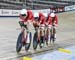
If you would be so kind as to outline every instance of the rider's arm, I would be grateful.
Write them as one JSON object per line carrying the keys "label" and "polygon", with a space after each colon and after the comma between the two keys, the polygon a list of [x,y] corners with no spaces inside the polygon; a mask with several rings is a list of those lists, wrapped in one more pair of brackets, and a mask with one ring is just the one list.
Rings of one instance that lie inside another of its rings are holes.
{"label": "rider's arm", "polygon": [[19,16],[22,22],[23,20],[24,22],[24,17],[23,19],[22,15],[19,15]]}
{"label": "rider's arm", "polygon": [[47,24],[52,25],[52,19],[49,15],[48,22],[49,23]]}
{"label": "rider's arm", "polygon": [[42,21],[41,17],[40,19],[39,17],[39,23],[43,22]]}
{"label": "rider's arm", "polygon": [[19,15],[20,18],[22,22],[26,22],[27,21],[27,17],[25,18],[21,15]]}
{"label": "rider's arm", "polygon": [[46,22],[46,18],[43,19],[43,24],[47,23]]}
{"label": "rider's arm", "polygon": [[55,25],[58,26],[58,17],[56,15],[55,18],[56,16],[55,21]]}
{"label": "rider's arm", "polygon": [[39,13],[39,22],[41,25],[43,18],[43,17],[42,13]]}
{"label": "rider's arm", "polygon": [[34,19],[34,17],[32,11],[28,10],[27,15],[28,13],[28,20],[29,20],[33,21]]}

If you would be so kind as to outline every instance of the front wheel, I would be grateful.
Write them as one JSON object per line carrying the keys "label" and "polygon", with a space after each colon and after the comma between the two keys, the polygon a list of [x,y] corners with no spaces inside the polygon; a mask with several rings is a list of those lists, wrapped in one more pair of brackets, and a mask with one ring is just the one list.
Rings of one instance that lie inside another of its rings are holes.
{"label": "front wheel", "polygon": [[41,49],[44,45],[44,41],[45,43],[44,38],[44,36],[40,36],[40,41],[39,45]]}
{"label": "front wheel", "polygon": [[48,46],[49,45],[50,37],[50,30],[48,30],[47,34],[46,37],[47,35],[46,40],[46,45]]}
{"label": "front wheel", "polygon": [[25,45],[25,49],[26,51],[29,50],[31,44],[32,36],[31,32],[30,31],[27,35],[27,40]]}
{"label": "front wheel", "polygon": [[21,50],[22,46],[22,39],[23,33],[20,33],[17,40],[16,49],[16,50],[18,54]]}
{"label": "front wheel", "polygon": [[38,35],[37,37],[37,32],[34,33],[33,42],[33,49],[36,50],[38,45],[38,40],[37,42]]}
{"label": "front wheel", "polygon": [[55,29],[53,27],[51,31],[50,43],[51,43],[51,40],[53,44],[55,41]]}

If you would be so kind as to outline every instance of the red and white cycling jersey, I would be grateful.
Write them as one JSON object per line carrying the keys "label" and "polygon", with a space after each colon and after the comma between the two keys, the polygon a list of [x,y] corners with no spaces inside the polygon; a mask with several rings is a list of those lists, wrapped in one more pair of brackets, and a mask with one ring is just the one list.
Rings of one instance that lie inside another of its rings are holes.
{"label": "red and white cycling jersey", "polygon": [[51,14],[49,14],[46,20],[46,22],[48,25],[52,25],[52,19],[50,15]]}
{"label": "red and white cycling jersey", "polygon": [[[57,15],[55,15],[54,20],[54,25],[57,26],[58,26],[58,19]],[[53,22],[52,21],[52,23],[53,23]]]}
{"label": "red and white cycling jersey", "polygon": [[46,20],[45,16],[41,13],[39,13],[39,22],[41,25],[45,25],[45,20]]}
{"label": "red and white cycling jersey", "polygon": [[21,14],[20,17],[21,21],[26,22],[27,22],[27,20],[33,21],[34,19],[34,18],[33,14],[31,10],[27,10],[27,16],[24,18]]}

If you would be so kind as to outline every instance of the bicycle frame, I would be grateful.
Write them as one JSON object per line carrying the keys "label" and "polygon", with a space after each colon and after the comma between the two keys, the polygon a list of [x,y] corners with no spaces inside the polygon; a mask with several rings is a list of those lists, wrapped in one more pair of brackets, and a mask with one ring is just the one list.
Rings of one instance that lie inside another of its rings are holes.
{"label": "bicycle frame", "polygon": [[35,30],[38,35],[36,36],[38,36],[37,40],[39,43],[40,38],[39,29],[39,27],[36,27]]}
{"label": "bicycle frame", "polygon": [[40,41],[40,37],[43,36],[44,36],[44,31],[41,27],[40,25],[38,28],[37,26],[35,30],[38,34],[37,42],[38,41],[39,42]]}
{"label": "bicycle frame", "polygon": [[48,45],[50,40],[50,36],[51,32],[50,33],[51,27],[50,25],[46,25],[45,28],[45,37],[44,38],[46,42],[47,47]]}
{"label": "bicycle frame", "polygon": [[22,46],[25,46],[25,50],[28,51],[29,50],[32,38],[32,36],[31,32],[29,32],[27,24],[22,23],[24,22],[19,22],[19,23],[21,27],[21,31],[19,35],[18,36],[16,47],[16,51],[19,52],[21,51]]}
{"label": "bicycle frame", "polygon": [[25,27],[23,27],[22,26],[21,31],[23,34],[22,39],[22,43],[26,44],[27,36],[27,32]]}

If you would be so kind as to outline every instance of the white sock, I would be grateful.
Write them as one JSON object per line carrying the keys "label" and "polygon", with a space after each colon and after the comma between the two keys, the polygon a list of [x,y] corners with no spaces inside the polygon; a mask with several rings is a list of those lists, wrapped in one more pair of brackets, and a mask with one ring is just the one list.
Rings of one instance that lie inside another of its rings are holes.
{"label": "white sock", "polygon": [[55,39],[56,37],[56,33],[54,37]]}
{"label": "white sock", "polygon": [[48,41],[50,41],[50,35],[48,35]]}
{"label": "white sock", "polygon": [[27,36],[27,42],[25,43],[30,43],[29,34]]}
{"label": "white sock", "polygon": [[41,46],[45,45],[43,44],[42,42]]}

